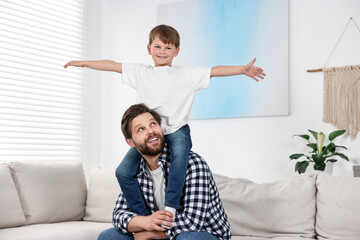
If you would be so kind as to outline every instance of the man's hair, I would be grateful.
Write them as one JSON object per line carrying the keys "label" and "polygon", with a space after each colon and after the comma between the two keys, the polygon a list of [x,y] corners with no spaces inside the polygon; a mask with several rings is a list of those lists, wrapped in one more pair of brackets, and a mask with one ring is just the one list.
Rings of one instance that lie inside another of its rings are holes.
{"label": "man's hair", "polygon": [[155,37],[159,37],[160,40],[166,44],[173,44],[177,49],[180,45],[180,36],[176,29],[173,28],[173,27],[166,25],[158,25],[152,29],[149,35],[149,45],[151,45],[155,38]]}
{"label": "man's hair", "polygon": [[140,103],[142,104],[135,104],[129,107],[125,112],[122,118],[121,124],[121,128],[124,136],[127,140],[132,138],[131,127],[131,123],[133,119],[140,115],[144,113],[149,113],[152,115],[159,125],[161,125],[161,117],[156,111],[149,108],[144,104]]}

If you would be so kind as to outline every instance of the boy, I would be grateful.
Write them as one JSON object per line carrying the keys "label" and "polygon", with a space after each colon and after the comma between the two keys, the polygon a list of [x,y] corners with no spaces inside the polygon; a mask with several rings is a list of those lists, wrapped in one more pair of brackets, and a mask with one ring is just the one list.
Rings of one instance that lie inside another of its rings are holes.
{"label": "boy", "polygon": [[[210,68],[205,67],[173,66],[172,61],[178,55],[180,48],[180,36],[174,28],[166,25],[159,25],[152,29],[149,35],[148,53],[152,56],[155,67],[141,64],[125,64],[108,60],[96,61],[71,61],[64,66],[88,67],[92,69],[122,73],[122,82],[136,89],[138,103],[145,103],[148,107],[157,111],[162,117],[162,126],[169,149],[171,158],[169,176],[165,196],[165,203],[157,203],[159,210],[165,209],[174,215],[179,206],[179,202],[183,189],[190,150],[192,146],[188,121],[189,115],[196,91],[209,86],[211,77],[228,76],[244,74],[257,81],[264,78],[265,74],[261,68],[254,66],[255,58],[245,66],[218,66]],[[129,207],[134,212],[141,215],[150,215],[149,207],[145,205],[135,177],[141,158],[136,148],[131,148],[116,170],[116,175]],[[146,140],[146,143],[156,142],[157,136],[150,134]]]}

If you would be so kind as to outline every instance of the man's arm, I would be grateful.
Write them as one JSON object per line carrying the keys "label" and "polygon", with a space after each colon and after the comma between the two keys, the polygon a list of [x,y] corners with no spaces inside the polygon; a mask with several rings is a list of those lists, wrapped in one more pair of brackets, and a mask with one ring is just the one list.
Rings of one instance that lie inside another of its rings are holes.
{"label": "man's arm", "polygon": [[245,66],[220,66],[212,67],[211,70],[211,77],[217,77],[230,76],[244,74],[250,77],[256,81],[259,81],[259,79],[264,79],[265,74],[262,68],[254,66],[256,60],[255,58]]}
{"label": "man's arm", "polygon": [[168,222],[173,222],[172,215],[169,211],[158,211],[149,216],[141,216],[131,212],[127,205],[126,201],[122,193],[120,193],[117,201],[115,207],[113,214],[113,225],[124,233],[126,234],[130,233],[145,232],[150,232],[154,233],[156,232],[160,232],[164,233],[165,229],[159,226],[164,225],[171,227],[171,223]]}
{"label": "man's arm", "polygon": [[134,233],[134,240],[163,239],[168,239],[168,237],[165,233],[165,229],[161,227],[160,228],[160,224],[169,226],[169,227],[173,226],[167,221],[173,221],[173,219],[169,216],[173,216],[167,211],[158,211],[149,216],[136,216],[131,219],[128,225],[127,230]]}
{"label": "man's arm", "polygon": [[114,61],[108,60],[101,60],[97,61],[71,61],[65,64],[64,67],[65,68],[69,67],[67,66],[84,67],[97,70],[108,71],[114,71],[120,73],[122,73],[122,64]]}
{"label": "man's arm", "polygon": [[166,230],[159,225],[164,225],[170,227],[172,226],[171,222],[173,222],[172,215],[170,212],[163,210],[159,210],[161,211],[156,211],[156,212],[149,216],[136,216],[131,219],[126,229],[130,232],[134,232],[151,231],[163,232]]}
{"label": "man's arm", "polygon": [[160,239],[168,239],[168,237],[164,232],[150,231],[146,231],[142,232],[138,232],[134,234],[134,239],[137,240]]}

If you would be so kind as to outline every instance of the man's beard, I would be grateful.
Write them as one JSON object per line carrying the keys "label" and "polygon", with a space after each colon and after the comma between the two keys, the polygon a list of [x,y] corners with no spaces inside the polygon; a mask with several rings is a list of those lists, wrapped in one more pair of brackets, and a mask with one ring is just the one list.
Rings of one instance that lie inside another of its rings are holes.
{"label": "man's beard", "polygon": [[[162,152],[165,145],[165,140],[163,135],[153,134],[146,139],[143,144],[137,144],[134,142],[135,145],[137,149],[142,155],[149,156],[155,156]],[[160,141],[160,145],[158,145],[154,147],[150,147],[147,143],[150,138],[154,138],[152,137],[158,137]]]}

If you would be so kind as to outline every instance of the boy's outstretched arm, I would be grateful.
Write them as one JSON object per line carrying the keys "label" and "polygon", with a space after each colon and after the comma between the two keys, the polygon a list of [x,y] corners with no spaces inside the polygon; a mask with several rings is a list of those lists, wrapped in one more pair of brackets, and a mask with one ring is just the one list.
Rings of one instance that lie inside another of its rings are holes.
{"label": "boy's outstretched arm", "polygon": [[65,68],[69,67],[67,66],[84,67],[97,70],[108,71],[114,71],[120,73],[122,73],[122,64],[114,61],[108,60],[101,60],[97,61],[71,61],[65,64],[64,67]]}
{"label": "boy's outstretched arm", "polygon": [[256,60],[256,58],[253,59],[253,60],[246,65],[242,66],[216,66],[211,68],[211,77],[215,77],[230,76],[244,74],[250,77],[256,81],[259,81],[259,79],[264,79],[265,74],[262,68],[254,66],[254,64]]}

